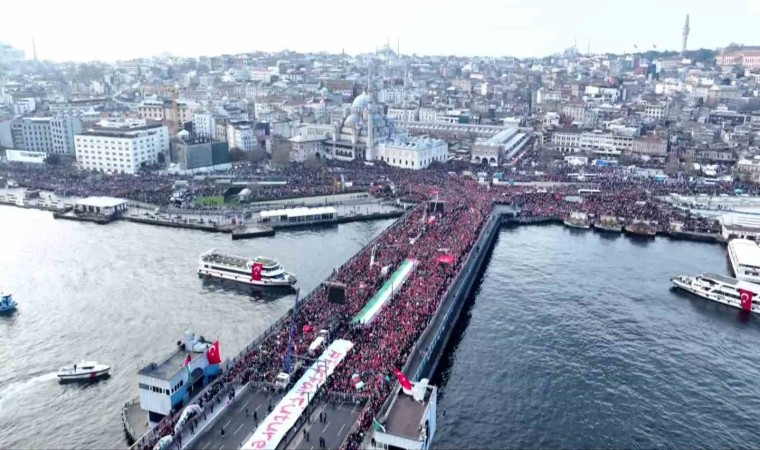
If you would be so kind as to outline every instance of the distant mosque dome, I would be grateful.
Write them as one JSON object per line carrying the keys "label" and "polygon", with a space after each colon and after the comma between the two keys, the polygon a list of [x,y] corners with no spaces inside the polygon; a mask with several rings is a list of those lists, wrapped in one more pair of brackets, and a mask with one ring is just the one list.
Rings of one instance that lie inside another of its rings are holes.
{"label": "distant mosque dome", "polygon": [[361,119],[359,115],[355,113],[353,113],[348,116],[344,123],[344,126],[349,127],[353,127],[361,123]]}
{"label": "distant mosque dome", "polygon": [[359,108],[364,109],[368,106],[369,100],[369,95],[365,92],[363,92],[363,93],[356,97],[353,102],[352,104],[352,108]]}
{"label": "distant mosque dome", "polygon": [[322,87],[320,91],[321,95],[324,96],[328,96],[330,94],[330,90],[326,87]]}

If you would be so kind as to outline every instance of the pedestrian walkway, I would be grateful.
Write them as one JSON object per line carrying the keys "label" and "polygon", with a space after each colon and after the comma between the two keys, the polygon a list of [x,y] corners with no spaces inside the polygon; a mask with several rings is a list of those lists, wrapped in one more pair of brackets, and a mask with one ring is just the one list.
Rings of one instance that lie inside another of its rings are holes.
{"label": "pedestrian walkway", "polygon": [[[235,386],[235,395],[232,401],[223,401],[214,407],[213,411],[209,411],[197,418],[192,420],[196,420],[193,433],[190,432],[190,427],[186,426],[184,431],[180,436],[181,440],[180,449],[195,448],[193,444],[208,428],[212,427],[217,418],[224,414],[236,406],[237,400],[243,396],[248,389],[248,384],[242,386]],[[175,435],[175,440],[178,438]]]}

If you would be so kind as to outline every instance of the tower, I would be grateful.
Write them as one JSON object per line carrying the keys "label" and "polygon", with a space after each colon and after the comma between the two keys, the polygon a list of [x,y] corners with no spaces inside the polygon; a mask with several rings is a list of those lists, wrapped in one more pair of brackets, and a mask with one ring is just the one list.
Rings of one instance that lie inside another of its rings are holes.
{"label": "tower", "polygon": [[367,140],[367,147],[365,153],[365,160],[374,160],[374,139],[373,108],[372,73],[372,69],[370,65],[369,69],[367,89],[367,93],[369,100],[367,106],[368,117],[367,120],[368,129]]}
{"label": "tower", "polygon": [[37,56],[35,40],[33,39],[32,38],[33,55],[33,59],[36,63],[38,60]]}
{"label": "tower", "polygon": [[686,17],[685,22],[682,33],[683,38],[681,54],[682,58],[685,54],[687,46],[687,42],[690,29],[689,24],[689,16],[687,13]]}

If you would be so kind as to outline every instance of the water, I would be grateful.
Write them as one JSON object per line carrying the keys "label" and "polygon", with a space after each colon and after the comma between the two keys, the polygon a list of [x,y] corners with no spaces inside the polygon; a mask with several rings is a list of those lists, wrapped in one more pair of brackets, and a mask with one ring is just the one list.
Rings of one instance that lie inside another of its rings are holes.
{"label": "water", "polygon": [[[232,242],[230,236],[120,222],[104,226],[53,219],[51,213],[0,206],[0,288],[12,292],[19,305],[18,314],[0,319],[0,448],[120,448],[127,444],[120,419],[121,404],[137,396],[137,368],[167,356],[186,329],[220,340],[222,357],[232,357],[293,305],[293,295],[265,301],[215,283],[204,283],[196,277],[198,255],[212,247],[237,254],[276,256],[287,270],[294,271],[304,294],[312,289],[393,221],[355,223],[311,230],[283,232],[274,237]],[[111,378],[91,386],[59,385],[55,373],[58,367],[86,358],[113,365]]]}
{"label": "water", "polygon": [[760,444],[756,423],[760,405],[760,385],[756,382],[760,357],[760,320],[738,310],[670,290],[669,277],[676,274],[694,274],[707,271],[729,274],[723,246],[658,239],[650,242],[634,241],[622,236],[608,238],[593,232],[574,232],[558,226],[505,229],[501,233],[471,307],[463,319],[439,374],[438,432],[434,441],[435,448],[753,448]]}

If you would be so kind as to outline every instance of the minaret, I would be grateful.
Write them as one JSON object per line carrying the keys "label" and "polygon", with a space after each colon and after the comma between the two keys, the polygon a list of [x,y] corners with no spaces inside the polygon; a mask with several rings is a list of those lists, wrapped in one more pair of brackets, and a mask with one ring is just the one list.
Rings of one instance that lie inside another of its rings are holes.
{"label": "minaret", "polygon": [[38,60],[37,56],[35,40],[33,39],[32,38],[33,54],[33,58],[36,63]]}
{"label": "minaret", "polygon": [[683,39],[681,54],[681,56],[685,56],[685,54],[687,46],[687,42],[690,29],[689,24],[689,16],[687,13],[686,17],[685,22],[682,33]]}
{"label": "minaret", "polygon": [[368,115],[368,127],[367,148],[365,152],[365,160],[374,160],[374,145],[373,136],[374,132],[373,127],[373,105],[372,78],[372,69],[370,65],[368,77],[367,94],[369,99],[367,107]]}

